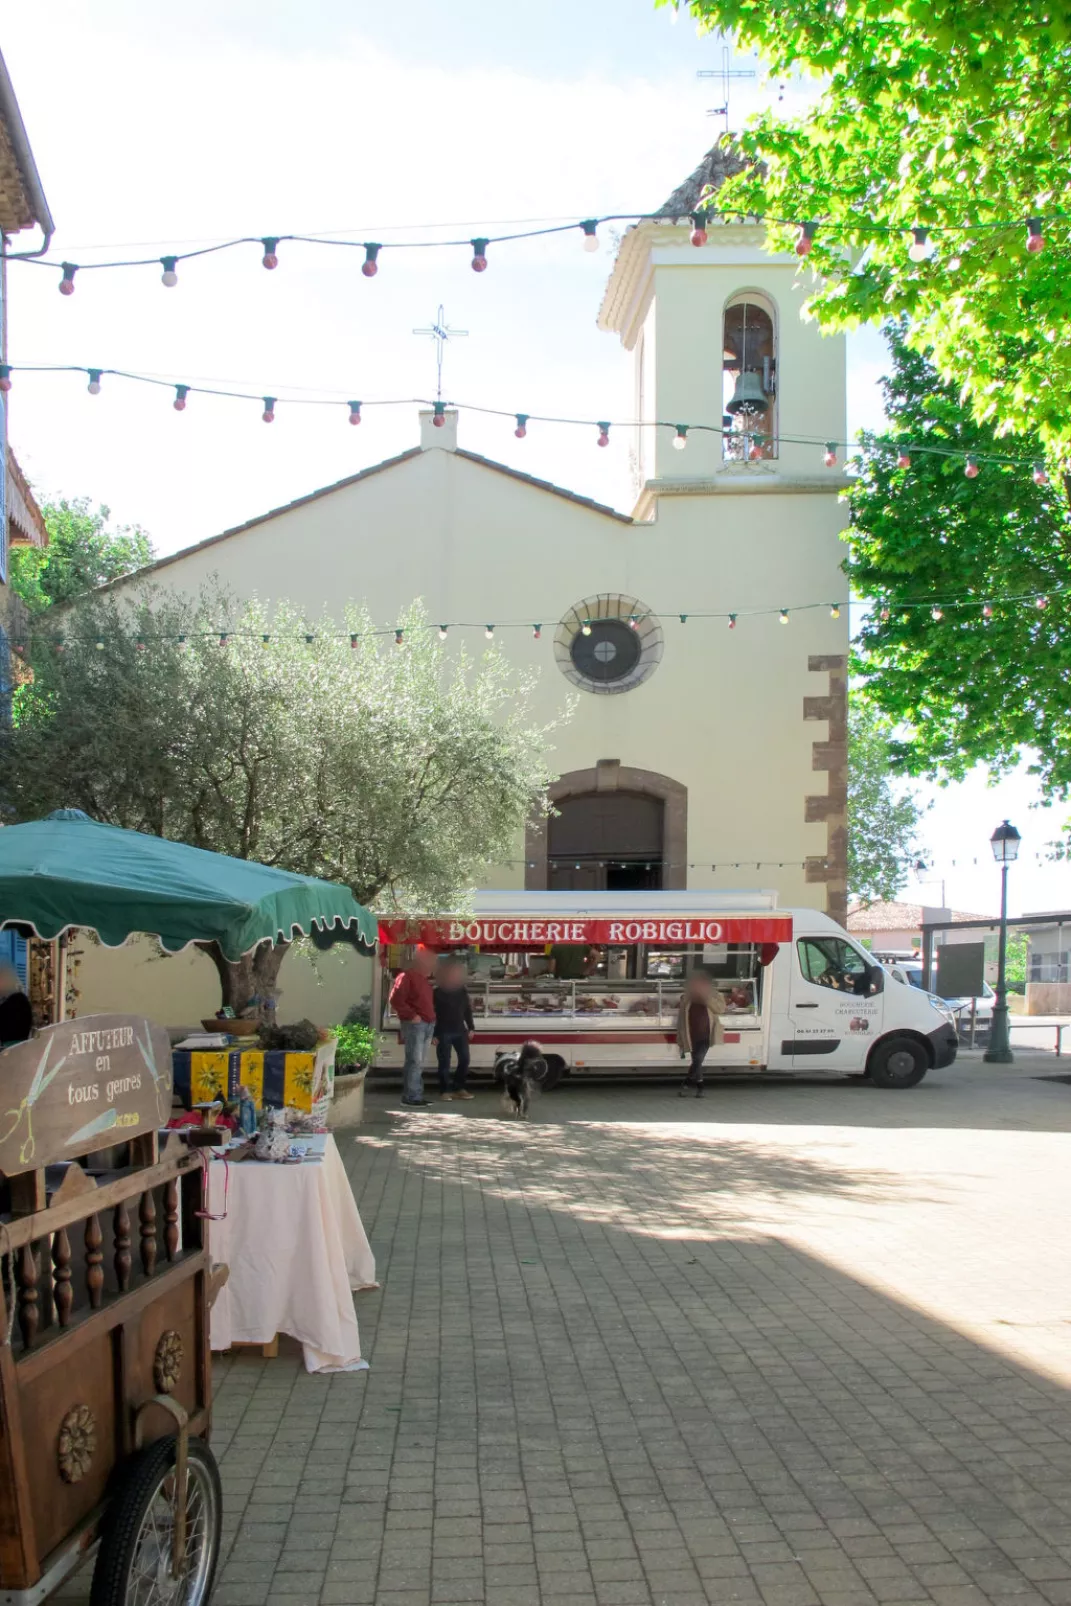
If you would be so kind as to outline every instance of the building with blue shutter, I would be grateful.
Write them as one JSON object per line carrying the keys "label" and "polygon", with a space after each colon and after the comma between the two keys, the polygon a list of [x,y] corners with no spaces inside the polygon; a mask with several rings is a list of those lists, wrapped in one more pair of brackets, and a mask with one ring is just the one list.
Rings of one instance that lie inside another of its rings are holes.
{"label": "building with blue shutter", "polygon": [[[7,69],[0,56],[0,364],[8,361],[8,302],[7,259],[12,256],[41,255],[49,248],[54,226]],[[46,537],[41,515],[8,446],[8,392],[0,388],[0,609],[0,718],[10,718],[10,701],[14,680],[10,648],[19,622],[9,583],[9,554],[12,543],[44,544]],[[22,241],[17,237],[30,230],[39,231],[40,238]]]}

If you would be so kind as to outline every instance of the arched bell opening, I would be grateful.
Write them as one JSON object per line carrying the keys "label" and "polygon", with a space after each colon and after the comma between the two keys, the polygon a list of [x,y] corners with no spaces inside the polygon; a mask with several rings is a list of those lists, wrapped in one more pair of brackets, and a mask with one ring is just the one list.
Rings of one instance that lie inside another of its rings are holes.
{"label": "arched bell opening", "polygon": [[776,400],[778,380],[775,319],[772,304],[758,292],[740,292],[727,303],[723,317],[723,458],[727,461],[759,461],[777,456]]}

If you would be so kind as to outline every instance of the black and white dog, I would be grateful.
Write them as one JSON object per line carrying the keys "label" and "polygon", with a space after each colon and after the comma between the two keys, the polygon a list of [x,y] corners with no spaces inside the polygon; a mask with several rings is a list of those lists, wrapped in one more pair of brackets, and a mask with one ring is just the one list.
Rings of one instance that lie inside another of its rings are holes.
{"label": "black and white dog", "polygon": [[523,1044],[518,1054],[505,1055],[498,1062],[497,1069],[502,1081],[502,1114],[524,1120],[528,1120],[533,1093],[546,1076],[547,1066],[541,1046],[533,1040]]}

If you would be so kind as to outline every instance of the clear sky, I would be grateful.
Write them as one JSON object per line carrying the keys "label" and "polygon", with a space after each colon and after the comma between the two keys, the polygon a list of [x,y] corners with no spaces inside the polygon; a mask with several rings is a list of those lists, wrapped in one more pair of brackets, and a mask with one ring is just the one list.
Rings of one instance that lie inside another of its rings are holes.
{"label": "clear sky", "polygon": [[[134,0],[65,0],[64,6],[9,9],[1,42],[57,226],[56,253],[82,263],[117,253],[157,254],[243,233],[340,233],[380,240],[502,232],[515,220],[560,221],[657,207],[697,163],[722,124],[704,114],[720,100],[720,85],[694,76],[721,65],[721,45],[647,0],[549,0],[525,9],[489,1],[191,0],[165,8]],[[278,271],[265,273],[256,248],[182,265],[176,289],[162,288],[157,268],[79,276],[75,295],[60,299],[54,271],[10,267],[10,360],[128,368],[177,380],[230,382],[283,398],[309,390],[338,392],[338,408],[289,406],[266,428],[258,405],[192,397],[184,415],[172,411],[169,393],[106,379],[100,397],[87,396],[84,378],[18,375],[11,399],[11,439],[39,495],[86,495],[148,529],[161,553],[174,550],[411,446],[417,438],[415,407],[369,410],[360,429],[349,428],[344,400],[428,396],[435,380],[431,344],[410,332],[429,323],[441,301],[453,327],[469,331],[447,351],[446,390],[452,399],[516,411],[626,418],[632,409],[629,358],[594,323],[613,248],[608,233],[598,254],[583,253],[579,234],[493,249],[486,274],[471,273],[468,250],[385,253],[375,281],[359,275],[360,254],[282,245]],[[1071,872],[1033,859],[1066,814],[1032,815],[1033,785],[1020,775],[988,791],[982,779],[942,793],[925,826],[926,848],[954,903],[987,912],[996,886],[986,839],[1006,812],[1027,836],[1014,905],[1026,909],[1071,902]],[[624,439],[599,452],[587,431],[535,425],[519,443],[509,422],[462,415],[461,444],[619,507],[629,507],[629,470]],[[854,427],[877,422],[881,344],[869,333],[851,344],[849,400]],[[757,79],[732,85],[733,124],[782,91]],[[786,85],[783,105],[799,104],[803,86]],[[940,886],[917,889],[938,902]]]}

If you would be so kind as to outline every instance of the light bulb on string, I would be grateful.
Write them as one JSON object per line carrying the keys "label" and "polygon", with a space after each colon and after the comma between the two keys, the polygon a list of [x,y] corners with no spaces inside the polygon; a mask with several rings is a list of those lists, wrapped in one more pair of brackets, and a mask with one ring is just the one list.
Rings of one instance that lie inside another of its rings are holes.
{"label": "light bulb on string", "polygon": [[882,622],[888,622],[890,615],[890,610],[887,606],[883,606],[880,610],[879,616]]}
{"label": "light bulb on string", "polygon": [[599,243],[597,232],[597,222],[593,219],[583,220],[579,225],[583,232],[582,247],[586,252],[592,253],[598,251]]}
{"label": "light bulb on string", "polygon": [[1037,217],[1027,219],[1027,233],[1026,248],[1028,252],[1035,254],[1043,251],[1045,242],[1043,231],[1042,220]]}
{"label": "light bulb on string", "polygon": [[357,401],[350,401],[348,404],[349,411],[348,420],[351,425],[359,425],[361,422],[361,402]]}
{"label": "light bulb on string", "polygon": [[135,644],[136,650],[139,652],[146,652],[146,644],[143,638],[137,638]]}
{"label": "light bulb on string", "polygon": [[598,424],[599,433],[596,444],[600,447],[605,447],[609,445],[609,435],[610,423],[605,421]]}
{"label": "light bulb on string", "polygon": [[61,265],[62,271],[62,279],[58,287],[61,294],[68,296],[72,295],[75,289],[74,278],[78,265],[64,261]]}
{"label": "light bulb on string", "polygon": [[476,238],[471,241],[473,252],[471,267],[473,271],[480,273],[486,270],[488,263],[486,254],[489,241],[485,238]]}
{"label": "light bulb on string", "polygon": [[836,620],[841,617],[841,608],[839,604],[834,602],[830,607],[830,618]]}
{"label": "light bulb on string", "polygon": [[88,377],[88,381],[87,390],[90,395],[99,395],[101,392],[101,379],[103,370],[91,369],[87,369]]}
{"label": "light bulb on string", "polygon": [[688,617],[687,613],[681,613],[679,616],[680,623],[683,625],[687,624]]}
{"label": "light bulb on string", "polygon": [[802,258],[808,256],[811,252],[817,226],[815,222],[802,222],[798,227],[794,248],[796,255]]}
{"label": "light bulb on string", "polygon": [[395,645],[402,645],[404,638],[404,630],[398,627],[395,631]]}
{"label": "light bulb on string", "polygon": [[1049,477],[1044,464],[1039,462],[1034,465],[1032,472],[1032,477],[1035,484],[1039,486],[1046,486],[1049,482]]}
{"label": "light bulb on string", "polygon": [[628,623],[630,628],[634,631],[638,631],[639,621],[638,616],[634,615],[629,615]]}
{"label": "light bulb on string", "polygon": [[160,259],[163,270],[161,277],[161,281],[164,286],[170,288],[174,287],[178,284],[177,266],[178,256],[165,256]]}
{"label": "light bulb on string", "polygon": [[277,249],[279,242],[278,237],[264,237],[261,241],[264,251],[262,258],[262,266],[268,270],[274,270],[278,265]]}
{"label": "light bulb on string", "polygon": [[437,401],[433,403],[433,415],[432,422],[434,427],[439,428],[445,427],[445,403],[441,401]]}
{"label": "light bulb on string", "polygon": [[728,630],[734,630],[737,626],[737,617],[736,613],[728,613]]}
{"label": "light bulb on string", "polygon": [[190,386],[178,383],[175,387],[175,397],[173,403],[173,409],[180,412],[186,409],[188,395]]}
{"label": "light bulb on string", "polygon": [[911,466],[911,455],[905,448],[901,448],[898,452],[897,459],[897,467],[901,469],[909,469]]}
{"label": "light bulb on string", "polygon": [[697,248],[706,245],[708,238],[706,226],[706,212],[699,211],[691,215],[692,228],[690,235],[690,243]]}
{"label": "light bulb on string", "polygon": [[929,259],[934,254],[934,248],[928,230],[922,227],[911,228],[912,242],[908,249],[908,255],[910,260],[916,263],[921,263]]}
{"label": "light bulb on string", "polygon": [[227,631],[221,631],[218,636],[218,644],[220,648],[224,648],[227,646],[229,637]]}
{"label": "light bulb on string", "polygon": [[439,625],[438,633],[438,637],[441,642],[445,642],[448,638],[448,626],[444,623]]}
{"label": "light bulb on string", "polygon": [[1035,606],[1040,611],[1047,608],[1049,599],[1047,595],[1039,595],[1036,599]]}
{"label": "light bulb on string", "polygon": [[378,271],[378,265],[377,260],[381,247],[378,243],[364,243],[365,254],[365,260],[361,268],[363,276],[370,278],[375,276]]}
{"label": "light bulb on string", "polygon": [[262,646],[266,647],[270,644],[271,638],[269,633],[264,633],[261,638]]}
{"label": "light bulb on string", "polygon": [[359,636],[356,632],[350,634],[349,642],[351,650],[356,650],[359,643]]}
{"label": "light bulb on string", "polygon": [[991,620],[994,612],[992,604],[987,601],[983,603],[982,610],[982,616],[984,620]]}
{"label": "light bulb on string", "polygon": [[673,443],[674,448],[681,451],[687,447],[687,434],[688,426],[684,425],[676,425]]}
{"label": "light bulb on string", "polygon": [[263,397],[263,404],[262,421],[266,423],[272,423],[275,419],[275,412],[276,398],[272,397]]}
{"label": "light bulb on string", "polygon": [[11,372],[11,366],[5,363],[0,363],[0,393],[9,393],[12,387]]}
{"label": "light bulb on string", "polygon": [[541,639],[541,634],[542,628],[541,624],[537,623],[532,626],[533,635],[533,639],[537,641]]}
{"label": "light bulb on string", "polygon": [[789,622],[789,613],[787,609],[781,608],[779,611],[779,623],[786,626]]}
{"label": "light bulb on string", "polygon": [[105,647],[105,642],[103,638],[98,637],[95,641],[95,647],[97,651],[103,651]]}
{"label": "light bulb on string", "polygon": [[931,616],[935,623],[943,620],[944,616],[944,612],[940,605],[934,605],[931,611]]}
{"label": "light bulb on string", "polygon": [[490,641],[494,639],[494,632],[495,628],[493,623],[488,623],[485,627],[485,638]]}
{"label": "light bulb on string", "polygon": [[834,467],[837,463],[837,448],[835,443],[831,442],[827,442],[824,453],[823,460],[826,467]]}
{"label": "light bulb on string", "polygon": [[516,426],[514,432],[516,438],[521,439],[525,439],[527,432],[527,423],[530,415],[519,413],[515,415],[516,419]]}
{"label": "light bulb on string", "polygon": [[749,460],[754,461],[759,461],[763,458],[765,438],[761,434],[757,434],[751,438],[747,453]]}
{"label": "light bulb on string", "polygon": [[976,459],[972,456],[968,455],[965,460],[964,469],[965,478],[973,479],[979,476],[979,465]]}
{"label": "light bulb on string", "polygon": [[179,634],[176,639],[176,644],[179,651],[186,651],[188,646],[187,638],[185,634]]}
{"label": "light bulb on string", "polygon": [[311,645],[314,643],[315,637],[313,633],[305,633],[304,638],[306,645]]}
{"label": "light bulb on string", "polygon": [[592,633],[592,629],[591,620],[586,619],[582,622],[581,629],[581,634],[589,638]]}

